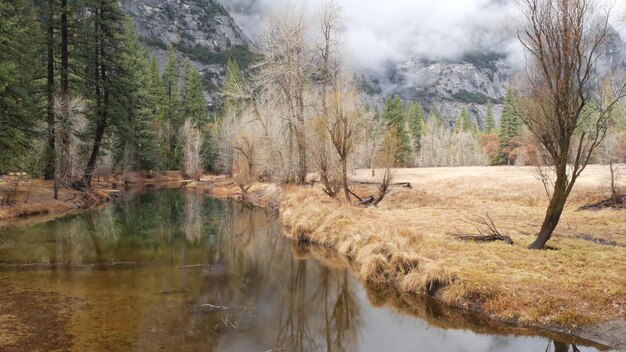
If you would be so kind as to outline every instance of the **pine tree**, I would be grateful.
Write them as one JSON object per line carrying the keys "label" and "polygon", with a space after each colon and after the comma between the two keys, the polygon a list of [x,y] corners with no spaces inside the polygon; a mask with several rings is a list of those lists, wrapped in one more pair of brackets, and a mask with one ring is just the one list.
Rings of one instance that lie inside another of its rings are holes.
{"label": "pine tree", "polygon": [[237,109],[241,107],[242,103],[237,99],[232,97],[232,94],[236,92],[241,85],[243,81],[243,79],[241,75],[241,71],[237,62],[233,60],[229,59],[227,65],[226,73],[224,83],[222,90],[225,96],[223,105],[221,111],[222,115],[230,109]]}
{"label": "pine tree", "polygon": [[37,73],[35,69],[41,66],[36,62],[37,56],[36,51],[39,45],[36,40],[39,36],[39,29],[29,1],[21,0],[0,2],[0,16],[1,20],[0,31],[0,150],[4,153],[16,152],[16,147],[25,146],[34,134],[34,127],[40,106],[37,82],[36,83]]}
{"label": "pine tree", "polygon": [[183,107],[185,118],[190,118],[199,127],[204,128],[208,120],[208,111],[202,85],[202,78],[197,68],[191,64],[187,58],[184,65],[185,73],[184,78],[185,86],[183,103]]}
{"label": "pine tree", "polygon": [[170,45],[167,51],[167,55],[163,77],[166,94],[165,105],[165,114],[164,135],[167,148],[166,162],[167,168],[174,169],[178,169],[180,162],[180,143],[178,135],[175,130],[178,126],[182,126],[183,120],[181,114],[181,100],[179,86],[179,64],[175,49]]}
{"label": "pine tree", "polygon": [[[55,72],[54,67],[55,63],[54,53],[55,43],[54,39],[55,17],[55,0],[46,0],[41,14],[42,22],[42,29],[45,34],[46,58],[46,116],[47,134],[46,139],[47,141],[46,150],[44,172],[44,180],[51,180],[55,178],[56,170],[55,114],[54,110],[55,100]],[[55,199],[58,198],[58,188],[55,182]]]}
{"label": "pine tree", "polygon": [[[115,122],[116,160],[124,166],[124,170],[132,170],[151,169],[157,166],[153,151],[157,146],[154,127],[157,118],[158,98],[152,95],[151,66],[147,53],[139,43],[130,20],[126,20],[124,30],[120,39],[123,49],[120,59],[125,70],[125,76],[121,78],[126,88],[123,96],[125,112]],[[157,67],[157,84],[162,87]]]}
{"label": "pine tree", "polygon": [[459,114],[455,122],[455,127],[454,131],[456,134],[464,132],[468,132],[475,136],[479,135],[478,134],[478,127],[476,123],[472,119],[470,114],[466,108],[463,108]]}
{"label": "pine tree", "polygon": [[90,117],[95,128],[92,134],[91,149],[88,162],[83,175],[83,181],[86,186],[90,185],[96,165],[105,144],[106,131],[109,126],[116,123],[127,113],[129,76],[125,64],[123,43],[125,23],[125,17],[117,1],[111,0],[93,0],[88,3],[87,11],[91,14],[88,23],[93,29],[84,35],[89,38],[88,45],[84,48],[88,56],[87,70],[91,75],[88,80],[89,96],[95,104],[94,112]]}
{"label": "pine tree", "polygon": [[409,107],[407,111],[407,117],[412,137],[413,146],[413,150],[418,151],[421,147],[421,138],[423,134],[424,124],[424,113],[421,104],[418,102],[413,102]]}
{"label": "pine tree", "polygon": [[152,124],[155,140],[159,141],[152,152],[153,168],[163,172],[167,169],[167,153],[169,146],[164,142],[167,140],[164,136],[167,109],[166,102],[167,101],[165,88],[156,58],[153,56],[150,60],[147,73],[145,78],[147,82],[145,87],[148,91],[147,93],[148,99],[154,104],[144,107],[148,110],[147,113],[153,116]]}
{"label": "pine tree", "polygon": [[484,129],[484,133],[489,134],[493,134],[497,133],[497,126],[493,111],[493,106],[490,102],[487,107],[487,112]]}
{"label": "pine tree", "polygon": [[387,156],[392,158],[393,164],[397,166],[406,165],[412,162],[412,156],[413,152],[411,140],[407,126],[407,115],[404,110],[402,102],[398,95],[393,98],[388,97],[385,102],[381,115],[384,124],[386,128],[385,139],[383,143],[385,150],[393,150],[393,155]]}
{"label": "pine tree", "polygon": [[523,123],[520,117],[516,113],[515,99],[513,91],[510,86],[505,97],[505,101],[502,116],[500,122],[499,134],[498,135],[500,143],[500,152],[499,157],[496,163],[509,164],[510,162],[509,158],[510,146],[509,146],[512,139],[521,135],[523,131]]}
{"label": "pine tree", "polygon": [[464,132],[464,112],[466,112],[466,110],[464,108],[459,114],[455,120],[454,127],[454,133],[457,134]]}

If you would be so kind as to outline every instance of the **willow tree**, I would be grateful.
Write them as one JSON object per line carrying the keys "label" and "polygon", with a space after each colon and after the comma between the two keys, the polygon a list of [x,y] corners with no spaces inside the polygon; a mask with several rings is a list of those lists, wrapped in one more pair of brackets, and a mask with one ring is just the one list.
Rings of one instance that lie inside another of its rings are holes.
{"label": "willow tree", "polygon": [[[577,179],[586,167],[594,150],[605,137],[610,111],[618,98],[605,105],[597,103],[601,100],[599,87],[594,87],[600,73],[598,59],[602,53],[602,46],[609,30],[609,10],[601,9],[594,0],[521,0],[522,19],[515,27],[517,36],[529,55],[526,73],[528,89],[520,104],[521,115],[524,122],[540,143],[546,155],[546,164],[554,173],[549,203],[541,229],[535,241],[529,245],[529,249],[542,249],[551,237],[559,221],[568,197]],[[615,97],[623,96],[623,86]]]}

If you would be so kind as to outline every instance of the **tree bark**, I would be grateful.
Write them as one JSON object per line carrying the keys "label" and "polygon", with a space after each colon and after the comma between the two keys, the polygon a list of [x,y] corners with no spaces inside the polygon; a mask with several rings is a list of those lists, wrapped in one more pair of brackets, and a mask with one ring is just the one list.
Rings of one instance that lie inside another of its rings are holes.
{"label": "tree bark", "polygon": [[557,180],[556,180],[553,193],[540,231],[535,241],[528,246],[529,249],[543,249],[545,245],[550,239],[560,220],[567,198],[568,193],[567,180],[567,176],[564,169],[557,174]]}
{"label": "tree bark", "polygon": [[[46,166],[44,172],[44,180],[51,180],[55,178],[56,163],[55,156],[55,127],[54,104],[54,24],[54,0],[48,0],[47,27],[47,38],[46,42],[47,48],[47,78],[46,93],[47,103],[46,108],[47,134]],[[58,192],[55,186],[55,200]]]}
{"label": "tree bark", "polygon": [[342,185],[346,199],[346,200],[349,204],[351,201],[350,192],[348,187],[347,170],[347,161],[345,157],[341,159],[342,173]]}
{"label": "tree bark", "polygon": [[95,15],[96,19],[95,24],[95,37],[96,39],[94,65],[95,69],[94,74],[96,105],[96,114],[100,117],[96,125],[96,130],[93,147],[83,176],[83,180],[85,187],[90,186],[102,143],[104,134],[108,121],[108,107],[109,93],[107,87],[100,87],[106,80],[106,67],[100,60],[104,57],[103,48],[100,42],[100,28],[99,23],[103,14],[103,9],[96,9]]}
{"label": "tree bark", "polygon": [[61,0],[61,50],[60,48],[61,59],[60,80],[61,80],[60,88],[61,122],[61,145],[60,174],[61,178],[66,179],[70,173],[70,137],[69,108],[69,81],[68,77],[69,71],[69,52],[68,45],[67,0]]}
{"label": "tree bark", "polygon": [[102,143],[103,138],[104,134],[108,121],[108,113],[107,109],[109,97],[109,93],[105,89],[103,103],[102,115],[97,124],[95,137],[94,142],[88,163],[84,173],[83,180],[86,187],[91,185],[91,182]]}

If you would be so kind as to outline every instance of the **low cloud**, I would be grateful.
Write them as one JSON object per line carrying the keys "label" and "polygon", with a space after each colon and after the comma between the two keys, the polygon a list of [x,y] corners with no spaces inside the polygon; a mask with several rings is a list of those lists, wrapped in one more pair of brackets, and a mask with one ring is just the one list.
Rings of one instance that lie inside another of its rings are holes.
{"label": "low cloud", "polygon": [[[505,28],[507,21],[515,12],[516,8],[511,0],[389,0],[385,1],[363,0],[339,0],[346,26],[345,43],[356,70],[383,71],[389,62],[398,63],[404,62],[410,57],[424,57],[434,59],[457,59],[467,51],[480,50],[498,51],[508,54],[510,63],[517,66],[523,63],[524,58],[519,44]],[[288,3],[305,7],[312,12],[319,8],[324,0],[293,0],[289,2],[273,0],[228,0],[226,6],[249,37],[256,40],[262,31],[265,21],[271,13]],[[617,4],[614,13],[626,13],[626,4]],[[626,28],[621,27],[622,38],[626,38]]]}

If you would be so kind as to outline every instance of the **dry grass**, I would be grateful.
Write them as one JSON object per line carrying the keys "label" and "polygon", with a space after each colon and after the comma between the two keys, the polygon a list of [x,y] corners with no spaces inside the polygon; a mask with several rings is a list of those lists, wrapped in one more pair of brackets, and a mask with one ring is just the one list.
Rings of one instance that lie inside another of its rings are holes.
{"label": "dry grass", "polygon": [[247,202],[260,207],[272,209],[278,209],[281,201],[281,189],[277,185],[257,182],[252,184],[244,198],[242,195],[242,190],[234,179],[223,176],[216,176],[206,175],[198,182],[191,182],[185,187],[188,189],[198,191],[209,194],[217,198],[226,199],[244,200]]}
{"label": "dry grass", "polygon": [[[573,194],[550,245],[559,248],[553,251],[530,251],[525,248],[539,228],[547,200],[539,181],[535,180],[528,169],[511,167],[397,170],[396,182],[412,182],[413,190],[397,188],[376,208],[357,208],[331,200],[316,188],[291,189],[286,191],[282,205],[282,219],[290,237],[304,239],[331,248],[348,257],[360,279],[372,284],[392,284],[402,292],[430,294],[447,304],[477,310],[497,319],[531,325],[557,325],[571,327],[626,317],[626,213],[610,209],[592,212],[577,212],[577,207],[608,197],[603,167],[591,166],[583,175]],[[508,246],[501,243],[470,243],[456,240],[452,234],[476,232],[475,215],[489,212],[502,233],[511,236],[516,245]],[[359,171],[355,179],[369,180],[370,171]],[[618,246],[599,245],[588,238],[612,242]],[[368,189],[358,189],[365,194]]]}
{"label": "dry grass", "polygon": [[[41,220],[46,220],[52,217],[76,211],[82,208],[94,206],[108,201],[110,198],[108,194],[99,189],[93,191],[86,195],[79,191],[67,189],[60,189],[58,200],[54,200],[53,181],[33,180],[32,183],[28,181],[22,182],[17,189],[17,195],[14,203],[7,206],[0,206],[0,223],[10,221],[13,223],[18,219],[23,220],[28,217],[25,222]],[[4,193],[8,187],[12,187],[12,183],[6,180],[0,181],[0,194]],[[31,219],[36,215],[41,216],[36,219]]]}

